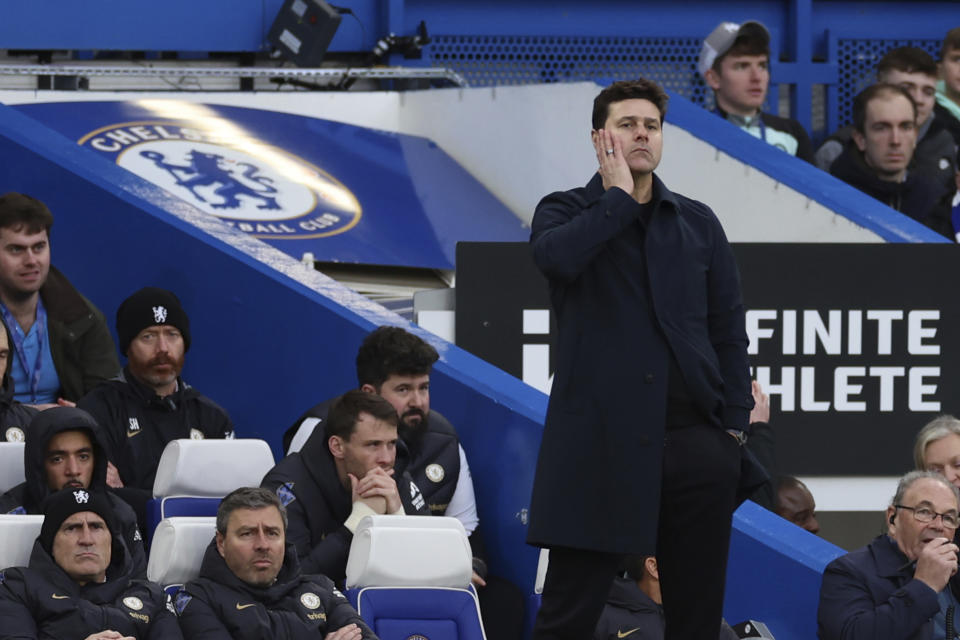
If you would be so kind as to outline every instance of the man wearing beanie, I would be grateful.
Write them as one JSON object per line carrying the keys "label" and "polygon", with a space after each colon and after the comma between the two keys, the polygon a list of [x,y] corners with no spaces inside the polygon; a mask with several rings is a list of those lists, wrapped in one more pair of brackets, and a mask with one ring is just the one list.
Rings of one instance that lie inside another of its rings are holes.
{"label": "man wearing beanie", "polygon": [[134,506],[142,520],[146,502],[150,499],[158,463],[166,444],[175,439],[233,438],[233,426],[229,416],[220,406],[185,383],[180,376],[191,341],[189,320],[177,297],[170,291],[148,286],[131,295],[118,307],[116,323],[120,349],[129,361],[118,377],[101,384],[81,400],[78,406],[90,413],[106,433],[112,462],[117,466],[118,477],[108,477],[109,485],[121,489],[120,495]]}
{"label": "man wearing beanie", "polygon": [[[63,489],[86,489],[90,491],[107,491],[107,459],[105,439],[102,429],[87,412],[73,407],[55,407],[37,414],[29,424],[24,451],[24,468],[26,480],[0,496],[0,514],[42,514],[43,502],[48,496]],[[122,539],[133,561],[135,575],[145,575],[147,561],[135,512],[127,503],[111,492],[106,492]]]}
{"label": "man wearing beanie", "polygon": [[0,618],[3,622],[2,636],[16,638],[73,638],[91,640],[106,640],[110,638],[133,638],[144,640],[182,638],[175,616],[168,608],[166,596],[158,585],[134,578],[132,562],[117,531],[110,503],[103,493],[82,489],[68,489],[49,496],[44,506],[45,519],[30,558],[29,567],[8,568],[0,574]]}
{"label": "man wearing beanie", "polygon": [[43,408],[64,401],[75,402],[99,383],[115,375],[119,369],[114,344],[102,313],[73,287],[66,277],[50,264],[50,232],[54,218],[45,204],[27,195],[11,192],[0,196],[0,313],[11,334],[10,353],[16,400]]}

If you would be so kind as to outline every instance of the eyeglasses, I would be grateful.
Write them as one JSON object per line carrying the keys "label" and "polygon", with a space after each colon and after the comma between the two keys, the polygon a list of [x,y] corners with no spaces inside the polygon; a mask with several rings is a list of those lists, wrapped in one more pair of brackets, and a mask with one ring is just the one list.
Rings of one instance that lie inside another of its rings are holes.
{"label": "eyeglasses", "polygon": [[926,507],[911,507],[895,503],[894,507],[900,509],[906,509],[912,511],[914,517],[918,522],[925,523],[933,522],[939,515],[942,522],[945,527],[956,529],[960,526],[960,515],[955,511],[949,511],[945,513],[938,513],[931,509]]}

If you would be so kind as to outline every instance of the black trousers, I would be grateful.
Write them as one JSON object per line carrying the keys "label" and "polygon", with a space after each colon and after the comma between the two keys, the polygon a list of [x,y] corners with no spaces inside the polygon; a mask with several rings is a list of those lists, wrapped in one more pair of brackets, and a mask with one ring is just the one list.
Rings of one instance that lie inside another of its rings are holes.
{"label": "black trousers", "polygon": [[[666,623],[665,640],[717,640],[720,628],[732,514],[735,506],[741,455],[737,441],[721,429],[707,424],[667,430],[663,454],[663,471],[659,513],[657,557]],[[622,554],[576,549],[552,548],[542,598],[532,636],[532,640],[588,640],[592,636],[614,578],[624,559]]]}

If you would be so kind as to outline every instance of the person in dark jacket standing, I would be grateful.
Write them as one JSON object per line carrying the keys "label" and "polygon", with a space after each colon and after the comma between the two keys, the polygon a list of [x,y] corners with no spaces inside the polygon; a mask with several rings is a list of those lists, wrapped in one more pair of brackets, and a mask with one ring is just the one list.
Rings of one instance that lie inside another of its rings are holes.
{"label": "person in dark jacket standing", "polygon": [[45,204],[27,195],[11,192],[0,196],[0,312],[12,335],[13,374],[17,400],[42,407],[65,402],[75,402],[99,383],[115,375],[119,370],[115,347],[102,313],[76,290],[64,276],[50,264],[50,233],[54,218]]}
{"label": "person in dark jacket standing", "polygon": [[535,262],[547,278],[558,327],[555,374],[535,476],[529,516],[528,543],[552,549],[542,599],[533,634],[535,640],[560,639],[581,640],[592,635],[611,584],[624,555],[655,555],[659,562],[668,640],[717,640],[720,626],[731,520],[741,482],[741,464],[754,461],[741,449],[752,405],[744,314],[736,264],[720,223],[708,206],[669,191],[654,173],[661,158],[666,94],[655,82],[616,82],[602,91],[594,101],[592,138],[600,169],[585,187],[549,195],[540,202],[533,218],[531,240]]}
{"label": "person in dark jacket standing", "polygon": [[398,416],[391,404],[379,396],[353,389],[333,403],[323,430],[315,429],[301,451],[284,457],[264,478],[260,486],[275,492],[287,511],[289,522],[286,538],[295,546],[303,572],[324,574],[339,585],[345,577],[347,560],[354,531],[364,516],[378,514],[430,515],[429,509],[419,488],[405,471],[407,452],[397,436]]}
{"label": "person in dark jacket standing", "polygon": [[135,578],[132,561],[117,532],[110,503],[102,494],[81,489],[67,489],[51,496],[45,504],[45,518],[27,568],[9,568],[0,574],[0,639],[43,638],[101,640],[132,638],[139,640],[176,640],[182,637],[167,597],[157,584]]}
{"label": "person in dark jacket standing", "polygon": [[958,569],[958,546],[952,542],[960,521],[957,489],[937,472],[913,471],[902,477],[887,512],[888,533],[878,537],[866,546],[835,559],[824,569],[818,612],[818,638],[824,640],[899,640],[953,637],[952,633],[946,633],[946,600],[939,598],[939,594],[949,597],[948,580]]}
{"label": "person in dark jacket standing", "polygon": [[90,413],[106,433],[110,455],[117,472],[110,477],[109,486],[123,490],[119,494],[136,509],[142,522],[146,502],[151,498],[154,480],[162,452],[169,442],[176,439],[233,438],[233,425],[228,415],[220,406],[185,383],[180,376],[191,341],[189,319],[173,292],[147,286],[130,296],[118,308],[116,326],[121,350],[127,357],[128,363],[119,376],[100,385],[81,400],[78,406]]}
{"label": "person in dark jacket standing", "polygon": [[178,594],[175,601],[184,637],[188,640],[297,640],[303,639],[350,640],[377,638],[328,577],[320,575],[301,574],[294,546],[286,541],[287,515],[277,496],[269,490],[260,488],[239,488],[225,497],[218,508],[216,536],[206,550],[198,578],[189,582]]}
{"label": "person in dark jacket standing", "polygon": [[3,330],[0,334],[0,369],[4,371],[0,385],[0,442],[24,442],[26,434],[26,429],[37,412],[36,408],[17,401],[14,397],[14,385],[11,373],[12,364],[11,339],[9,330],[3,322]]}
{"label": "person in dark jacket standing", "polygon": [[869,87],[856,96],[853,107],[853,126],[852,141],[832,164],[830,170],[832,175],[950,239],[954,238],[951,220],[950,192],[937,179],[914,169],[912,161],[917,141],[917,108],[909,94],[900,87],[888,84],[877,84]]}
{"label": "person in dark jacket standing", "polygon": [[37,514],[43,512],[43,503],[50,495],[65,489],[85,489],[103,493],[111,506],[119,537],[123,540],[132,563],[134,575],[145,576],[147,560],[135,512],[128,504],[106,488],[107,461],[102,430],[87,412],[73,407],[55,407],[38,413],[29,426],[24,452],[25,482],[11,489],[0,497],[0,514]]}

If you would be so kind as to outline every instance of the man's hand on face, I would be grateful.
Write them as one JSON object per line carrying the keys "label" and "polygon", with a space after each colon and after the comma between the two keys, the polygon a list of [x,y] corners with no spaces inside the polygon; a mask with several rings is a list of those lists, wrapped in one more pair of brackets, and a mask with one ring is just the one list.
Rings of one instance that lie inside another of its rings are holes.
{"label": "man's hand on face", "polygon": [[[592,137],[599,165],[599,171],[603,180],[603,186],[606,191],[613,187],[618,187],[631,195],[634,187],[634,179],[623,153],[619,139],[611,135],[604,129],[595,130],[596,135]],[[612,150],[612,155],[606,152]]]}
{"label": "man's hand on face", "polygon": [[110,488],[123,488],[124,484],[120,477],[118,470],[109,460],[107,464],[106,483]]}
{"label": "man's hand on face", "polygon": [[934,591],[939,592],[945,588],[951,576],[957,572],[958,564],[957,554],[960,549],[947,538],[939,537],[926,543],[917,559],[917,564],[914,577],[930,586]]}
{"label": "man's hand on face", "polygon": [[351,623],[340,628],[326,635],[324,640],[359,640],[362,636],[362,631],[358,625]]}
{"label": "man's hand on face", "polygon": [[136,640],[136,638],[129,636],[124,636],[120,633],[112,630],[105,630],[88,636],[85,640]]}
{"label": "man's hand on face", "polygon": [[[383,498],[386,502],[385,511],[378,511],[378,513],[394,513],[402,507],[398,489],[396,483],[392,477],[394,470],[386,471],[378,466],[367,472],[356,484],[354,490],[354,496],[364,501],[373,498]],[[353,486],[354,479],[350,479]]]}

